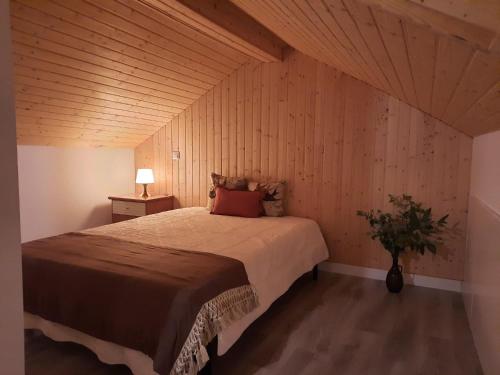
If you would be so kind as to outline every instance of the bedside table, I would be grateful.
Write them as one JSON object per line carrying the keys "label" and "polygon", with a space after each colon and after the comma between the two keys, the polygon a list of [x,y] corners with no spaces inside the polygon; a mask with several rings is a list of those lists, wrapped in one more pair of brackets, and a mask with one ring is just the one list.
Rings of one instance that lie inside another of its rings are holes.
{"label": "bedside table", "polygon": [[143,198],[135,196],[112,196],[108,197],[112,202],[112,222],[114,223],[135,218],[142,216],[153,214],[174,209],[173,208],[173,196],[159,195],[161,196],[151,196],[147,198]]}

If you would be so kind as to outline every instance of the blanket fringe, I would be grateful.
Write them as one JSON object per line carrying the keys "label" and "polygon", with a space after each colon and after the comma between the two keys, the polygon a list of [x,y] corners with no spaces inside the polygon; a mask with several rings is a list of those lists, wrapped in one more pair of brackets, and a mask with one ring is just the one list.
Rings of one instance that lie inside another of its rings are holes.
{"label": "blanket fringe", "polygon": [[254,289],[249,285],[240,286],[226,291],[204,304],[197,315],[192,328],[169,375],[196,375],[203,367],[208,360],[208,356],[205,347],[220,332],[234,322],[240,319],[258,306],[258,298]]}

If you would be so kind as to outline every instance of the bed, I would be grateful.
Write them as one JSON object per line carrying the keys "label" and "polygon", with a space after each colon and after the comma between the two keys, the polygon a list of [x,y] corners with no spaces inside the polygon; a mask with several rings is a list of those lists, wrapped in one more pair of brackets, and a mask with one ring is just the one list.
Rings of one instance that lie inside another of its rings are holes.
{"label": "bed", "polygon": [[[143,248],[164,249],[172,249],[189,252],[201,257],[205,253],[219,256],[225,259],[232,259],[242,263],[252,289],[258,299],[257,303],[220,330],[217,335],[217,353],[222,356],[238,339],[249,325],[267,310],[273,302],[287,290],[297,278],[328,258],[328,251],[318,225],[313,220],[289,216],[281,217],[263,217],[255,219],[217,215],[212,215],[204,208],[199,207],[174,210],[79,232],[75,235],[91,240],[99,238],[109,241],[126,241],[134,246],[131,253],[140,252]],[[135,375],[157,375],[153,358],[142,351],[101,339],[82,331],[43,317],[25,308],[25,329],[40,329],[45,335],[57,341],[69,341],[81,344],[89,348],[105,363],[127,365]],[[206,348],[202,347],[200,351],[200,367],[209,360]],[[144,317],[136,322],[142,325]],[[58,301],[63,306],[65,301]],[[25,256],[23,247],[23,264]],[[31,289],[38,288],[32,284]]]}

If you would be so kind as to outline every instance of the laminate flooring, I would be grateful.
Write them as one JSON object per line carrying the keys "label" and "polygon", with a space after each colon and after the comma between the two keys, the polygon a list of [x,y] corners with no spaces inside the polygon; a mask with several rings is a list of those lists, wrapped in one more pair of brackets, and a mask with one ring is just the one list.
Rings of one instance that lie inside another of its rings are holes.
{"label": "laminate flooring", "polygon": [[[418,375],[480,375],[482,372],[468,323],[461,295],[457,293],[406,285],[401,294],[393,295],[386,291],[384,282],[321,272],[319,281],[313,282],[310,273],[302,277],[260,318],[250,327],[228,353],[216,359],[213,366],[213,375],[362,375]],[[26,334],[26,375],[132,375],[125,366],[111,366],[101,363],[93,353],[81,346],[69,343],[57,343],[36,332]]]}

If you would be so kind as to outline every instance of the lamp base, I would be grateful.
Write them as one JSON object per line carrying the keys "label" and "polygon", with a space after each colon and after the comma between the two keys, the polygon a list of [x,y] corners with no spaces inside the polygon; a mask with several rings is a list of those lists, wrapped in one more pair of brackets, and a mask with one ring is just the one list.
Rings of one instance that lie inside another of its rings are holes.
{"label": "lamp base", "polygon": [[150,195],[148,193],[147,188],[147,184],[143,184],[143,194],[142,192],[141,197],[145,199],[149,197]]}

